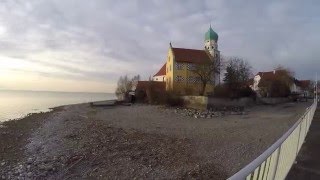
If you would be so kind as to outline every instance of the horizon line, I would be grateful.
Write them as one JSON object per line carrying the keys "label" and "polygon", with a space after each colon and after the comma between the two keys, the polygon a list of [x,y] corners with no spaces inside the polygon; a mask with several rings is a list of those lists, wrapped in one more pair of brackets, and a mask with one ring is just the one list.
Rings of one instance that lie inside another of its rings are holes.
{"label": "horizon line", "polygon": [[61,93],[103,93],[110,94],[114,94],[114,92],[92,92],[76,91],[61,91],[45,90],[32,90],[22,89],[24,90],[20,89],[1,89],[0,87],[0,91],[23,91],[38,92],[46,92]]}

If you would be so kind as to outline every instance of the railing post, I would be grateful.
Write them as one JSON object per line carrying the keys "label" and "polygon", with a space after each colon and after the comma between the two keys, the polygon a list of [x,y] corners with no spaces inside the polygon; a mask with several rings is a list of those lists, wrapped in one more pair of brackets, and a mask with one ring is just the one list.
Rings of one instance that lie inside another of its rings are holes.
{"label": "railing post", "polygon": [[[304,119],[306,125],[305,132],[305,136],[304,139],[307,135],[308,129],[308,124],[307,119]],[[306,117],[305,115],[304,118]]]}
{"label": "railing post", "polygon": [[278,154],[276,161],[276,165],[274,169],[273,178],[271,179],[275,179],[277,172],[277,170],[279,165],[279,161],[281,153],[281,151],[282,143],[279,147]]}
{"label": "railing post", "polygon": [[302,123],[300,123],[299,128],[299,132],[298,139],[297,148],[296,155],[298,155],[300,144],[299,146],[300,142],[300,138],[301,130]]}

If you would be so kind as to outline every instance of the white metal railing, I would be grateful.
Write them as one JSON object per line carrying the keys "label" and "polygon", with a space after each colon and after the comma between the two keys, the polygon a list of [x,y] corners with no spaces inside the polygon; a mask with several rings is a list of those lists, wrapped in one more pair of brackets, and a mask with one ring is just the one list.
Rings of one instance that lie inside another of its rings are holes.
{"label": "white metal railing", "polygon": [[309,107],[308,107],[303,115],[285,134],[270,147],[262,154],[253,161],[238,172],[229,178],[229,180],[239,180],[243,179],[250,180],[264,180],[285,179],[291,167],[295,161],[297,155],[304,141],[312,121],[315,111],[317,107],[317,97],[316,97],[313,104]]}

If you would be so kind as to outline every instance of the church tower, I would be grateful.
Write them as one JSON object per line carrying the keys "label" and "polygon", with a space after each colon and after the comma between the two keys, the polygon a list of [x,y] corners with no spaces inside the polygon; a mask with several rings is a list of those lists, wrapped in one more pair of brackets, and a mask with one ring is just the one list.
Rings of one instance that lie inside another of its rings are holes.
{"label": "church tower", "polygon": [[209,51],[209,52],[212,56],[213,57],[215,58],[218,53],[218,34],[212,29],[211,24],[209,29],[205,34],[205,49]]}
{"label": "church tower", "polygon": [[[205,50],[206,50],[210,53],[214,60],[215,62],[216,60],[219,65],[220,63],[220,51],[218,49],[218,34],[212,29],[211,24],[209,30],[205,33],[205,37],[204,42]],[[217,73],[213,76],[215,76],[215,85],[221,84],[220,83],[220,73]]]}

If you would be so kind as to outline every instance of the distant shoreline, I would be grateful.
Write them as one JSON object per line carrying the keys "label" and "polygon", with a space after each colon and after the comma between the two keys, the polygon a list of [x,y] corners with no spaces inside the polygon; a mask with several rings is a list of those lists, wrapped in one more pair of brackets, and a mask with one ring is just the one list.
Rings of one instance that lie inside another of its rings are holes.
{"label": "distant shoreline", "polygon": [[[61,105],[53,107],[47,108],[47,110],[41,110],[38,112],[32,112],[25,114],[27,115],[23,115],[20,117],[14,118],[2,121],[0,121],[0,125],[7,123],[5,122],[14,121],[20,121],[24,119],[37,114],[48,113],[55,111],[57,109],[61,109],[65,107],[66,106],[75,106],[79,105],[93,103],[91,102],[83,102],[85,103],[81,103],[69,104]],[[95,102],[99,102],[97,101],[92,101]],[[0,127],[1,129],[1,125]]]}
{"label": "distant shoreline", "polygon": [[2,121],[0,121],[0,127],[1,129],[1,124],[5,123],[3,122],[14,121],[18,121],[33,115],[35,114],[48,113],[49,113],[57,109],[60,109],[66,106],[75,106],[84,104],[88,104],[97,102],[110,101],[116,101],[116,99],[110,99],[108,100],[95,101],[89,102],[78,103],[70,104],[60,105],[58,106],[47,108],[47,110],[42,110],[38,112],[34,112],[28,113],[27,114],[20,117],[6,120]]}
{"label": "distant shoreline", "polygon": [[16,92],[14,91],[23,92],[41,92],[56,93],[85,93],[100,94],[115,94],[112,92],[81,92],[65,91],[52,91],[46,90],[48,91],[44,90],[16,90],[4,89],[0,89],[0,91],[7,91]]}
{"label": "distant shoreline", "polygon": [[94,93],[72,92],[55,92],[49,91],[51,92],[41,91],[27,91],[13,90],[15,91],[7,90],[0,90],[0,100],[1,98],[0,107],[0,122],[5,121],[16,119],[20,119],[31,113],[38,112],[46,112],[55,107],[66,105],[71,105],[75,104],[92,102],[105,100],[116,99],[115,95],[112,93]]}

